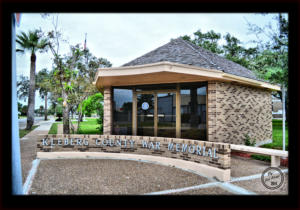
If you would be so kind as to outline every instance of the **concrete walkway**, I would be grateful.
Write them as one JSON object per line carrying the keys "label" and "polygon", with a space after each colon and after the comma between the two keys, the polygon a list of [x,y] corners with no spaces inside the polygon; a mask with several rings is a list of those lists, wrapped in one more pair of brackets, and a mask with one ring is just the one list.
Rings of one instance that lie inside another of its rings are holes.
{"label": "concrete walkway", "polygon": [[[27,118],[21,118],[23,119],[18,119],[19,127],[19,129],[25,129],[26,127],[27,122]],[[44,116],[40,117],[35,117],[34,120],[34,125],[40,125],[38,124],[42,121],[44,121]],[[49,119],[53,116],[48,116],[48,120]]]}
{"label": "concrete walkway", "polygon": [[50,116],[48,121],[40,121],[35,124],[40,126],[38,127],[20,139],[21,160],[22,166],[22,179],[24,184],[26,179],[26,178],[30,169],[31,169],[32,165],[32,161],[36,159],[36,144],[37,140],[41,137],[39,135],[48,134],[49,131],[53,122],[55,122],[55,121],[54,117]]}

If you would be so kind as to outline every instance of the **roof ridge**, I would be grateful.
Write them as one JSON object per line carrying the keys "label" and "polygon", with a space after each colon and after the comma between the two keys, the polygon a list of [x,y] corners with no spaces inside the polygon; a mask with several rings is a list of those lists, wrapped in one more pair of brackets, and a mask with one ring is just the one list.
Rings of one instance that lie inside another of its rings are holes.
{"label": "roof ridge", "polygon": [[134,59],[122,65],[121,66],[121,67],[127,65],[128,63],[132,63],[131,62],[136,60],[146,55],[156,51],[161,48],[162,48],[167,45],[171,43],[174,39],[170,39],[172,40],[168,42],[167,43],[152,50],[146,53],[145,53],[137,58]]}
{"label": "roof ridge", "polygon": [[194,50],[196,52],[202,57],[210,63],[215,66],[218,67],[217,69],[221,68],[216,65],[218,64],[216,64],[210,60],[205,56],[203,55],[189,43],[181,38],[178,38],[184,43]]}

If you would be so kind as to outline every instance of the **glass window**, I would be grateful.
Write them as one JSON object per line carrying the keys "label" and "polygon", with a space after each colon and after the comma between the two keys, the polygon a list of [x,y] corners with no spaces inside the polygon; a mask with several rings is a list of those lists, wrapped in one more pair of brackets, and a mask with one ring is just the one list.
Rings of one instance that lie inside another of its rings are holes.
{"label": "glass window", "polygon": [[181,96],[181,138],[184,138],[200,140],[207,140],[206,135],[206,87],[207,87],[206,83],[184,83],[186,84],[181,84],[181,88],[180,92]]}
{"label": "glass window", "polygon": [[132,135],[132,89],[128,88],[113,88],[113,132],[111,132],[115,135]]}

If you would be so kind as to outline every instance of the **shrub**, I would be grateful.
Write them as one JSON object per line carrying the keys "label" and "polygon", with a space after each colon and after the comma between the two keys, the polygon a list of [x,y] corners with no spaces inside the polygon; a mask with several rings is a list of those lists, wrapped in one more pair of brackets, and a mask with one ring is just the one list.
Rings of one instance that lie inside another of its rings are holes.
{"label": "shrub", "polygon": [[63,117],[62,113],[58,113],[55,115],[59,118],[57,119],[55,120],[57,121],[62,121],[62,115]]}
{"label": "shrub", "polygon": [[271,161],[271,157],[270,156],[262,155],[256,155],[254,154],[250,156],[252,157],[250,158],[254,159],[264,161],[270,162]]}
{"label": "shrub", "polygon": [[251,142],[251,139],[249,135],[247,134],[243,135],[245,136],[244,143],[245,141],[245,145],[250,146],[255,146],[256,142],[256,141],[255,137]]}

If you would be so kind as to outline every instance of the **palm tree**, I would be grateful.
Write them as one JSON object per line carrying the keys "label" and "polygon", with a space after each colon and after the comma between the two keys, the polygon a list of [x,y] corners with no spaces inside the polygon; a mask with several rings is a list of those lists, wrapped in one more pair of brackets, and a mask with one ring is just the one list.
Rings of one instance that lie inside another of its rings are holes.
{"label": "palm tree", "polygon": [[17,37],[16,41],[19,45],[21,49],[17,49],[17,52],[21,52],[23,53],[28,50],[31,54],[31,59],[30,57],[31,62],[30,69],[30,82],[29,89],[28,106],[27,117],[27,121],[26,130],[30,130],[34,122],[34,118],[35,96],[35,80],[36,58],[36,53],[38,50],[43,51],[48,45],[48,40],[44,38],[42,38],[41,33],[41,31],[37,30],[33,30],[35,31],[29,31],[27,35],[25,32],[21,32],[21,34],[17,35]]}

